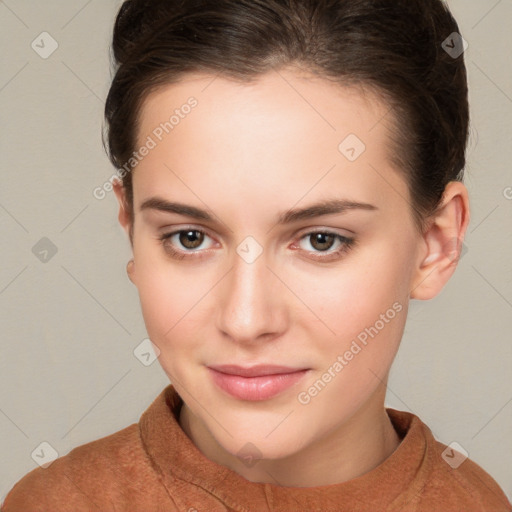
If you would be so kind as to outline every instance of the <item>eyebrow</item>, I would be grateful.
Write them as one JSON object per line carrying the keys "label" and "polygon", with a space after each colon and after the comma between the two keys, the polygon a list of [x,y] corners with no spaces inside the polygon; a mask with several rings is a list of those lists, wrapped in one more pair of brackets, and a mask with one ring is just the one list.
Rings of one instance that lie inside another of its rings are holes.
{"label": "eyebrow", "polygon": [[[299,221],[315,218],[320,216],[345,213],[350,210],[361,210],[374,211],[379,209],[376,206],[368,203],[353,201],[344,199],[332,199],[328,200],[324,200],[306,207],[287,210],[279,215],[277,224],[282,225],[288,224]],[[214,222],[214,218],[205,210],[193,206],[175,202],[171,202],[159,197],[153,197],[144,201],[140,206],[140,210],[155,210],[182,215],[199,220]]]}

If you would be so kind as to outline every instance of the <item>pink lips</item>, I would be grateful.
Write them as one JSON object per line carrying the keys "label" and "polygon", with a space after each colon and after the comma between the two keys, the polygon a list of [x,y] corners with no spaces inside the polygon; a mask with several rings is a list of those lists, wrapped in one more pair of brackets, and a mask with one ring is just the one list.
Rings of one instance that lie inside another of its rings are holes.
{"label": "pink lips", "polygon": [[291,386],[301,380],[309,370],[272,365],[258,365],[246,368],[235,365],[220,365],[208,367],[209,372],[217,386],[232,396],[243,400],[258,401],[269,399],[275,396]]}

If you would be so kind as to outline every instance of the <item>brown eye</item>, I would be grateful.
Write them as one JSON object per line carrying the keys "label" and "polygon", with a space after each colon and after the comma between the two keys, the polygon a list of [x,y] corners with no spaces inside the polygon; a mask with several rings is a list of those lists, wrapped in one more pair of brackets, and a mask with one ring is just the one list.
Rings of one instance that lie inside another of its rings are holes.
{"label": "brown eye", "polygon": [[[198,258],[205,257],[211,248],[213,244],[211,237],[203,231],[190,228],[186,228],[161,235],[159,238],[165,252],[175,259],[181,260],[190,257]],[[206,242],[205,248],[205,241],[208,237],[211,240],[210,245]]]}
{"label": "brown eye", "polygon": [[[330,232],[319,231],[315,232],[310,232],[301,237],[299,245],[308,255],[308,257],[324,262],[335,261],[340,258],[356,244],[355,238],[348,238],[336,233]],[[304,247],[306,241],[311,248]]]}
{"label": "brown eye", "polygon": [[309,235],[311,242],[312,247],[320,251],[324,251],[331,248],[336,238],[334,235],[327,233],[314,233]]}
{"label": "brown eye", "polygon": [[196,249],[201,245],[204,240],[204,233],[196,230],[187,230],[179,232],[179,241],[184,248],[191,249]]}

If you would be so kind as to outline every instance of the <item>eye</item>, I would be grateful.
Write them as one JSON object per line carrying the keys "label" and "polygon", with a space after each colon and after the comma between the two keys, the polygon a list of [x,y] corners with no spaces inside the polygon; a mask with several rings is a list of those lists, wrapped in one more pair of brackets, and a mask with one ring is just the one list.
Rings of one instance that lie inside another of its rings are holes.
{"label": "eye", "polygon": [[176,259],[182,259],[189,256],[195,257],[195,253],[200,251],[203,252],[208,248],[201,247],[206,238],[211,238],[203,231],[192,228],[188,229],[188,228],[164,234],[159,238],[166,252]]}
{"label": "eye", "polygon": [[[323,261],[329,261],[340,258],[342,254],[346,252],[355,245],[355,239],[346,237],[336,233],[325,231],[317,231],[313,232],[310,232],[301,237],[300,241],[305,241],[314,249],[312,251],[306,248],[305,250],[311,253],[314,259],[317,259]],[[330,250],[333,246],[338,248],[331,251]],[[336,241],[339,244],[336,246]],[[327,253],[324,255],[321,253]]]}
{"label": "eye", "polygon": [[[327,231],[314,231],[304,234],[300,239],[299,245],[302,245],[301,249],[308,253],[309,257],[325,262],[339,259],[346,252],[355,245],[355,239],[346,237],[339,234]],[[201,230],[193,228],[187,228],[167,233],[165,233],[159,237],[165,251],[173,258],[179,260],[187,258],[196,258],[207,256],[211,247],[201,247],[207,238],[211,238],[208,234]],[[302,241],[307,241],[313,250],[303,247]],[[333,246],[338,248],[331,250]]]}

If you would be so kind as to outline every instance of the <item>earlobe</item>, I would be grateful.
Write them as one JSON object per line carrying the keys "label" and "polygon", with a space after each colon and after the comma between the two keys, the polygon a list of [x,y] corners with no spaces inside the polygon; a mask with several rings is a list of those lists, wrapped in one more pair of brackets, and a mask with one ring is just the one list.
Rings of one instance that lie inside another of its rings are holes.
{"label": "earlobe", "polygon": [[434,216],[429,227],[423,235],[423,249],[419,255],[419,259],[411,286],[410,298],[422,300],[428,300],[438,295],[454,272],[458,263],[462,249],[462,244],[469,221],[469,201],[467,189],[461,182],[451,182],[446,186],[441,205]]}
{"label": "earlobe", "polygon": [[135,273],[134,275],[135,269],[135,264],[133,259],[131,259],[127,264],[126,268],[127,274],[130,280],[133,284],[137,284],[135,282]]}

